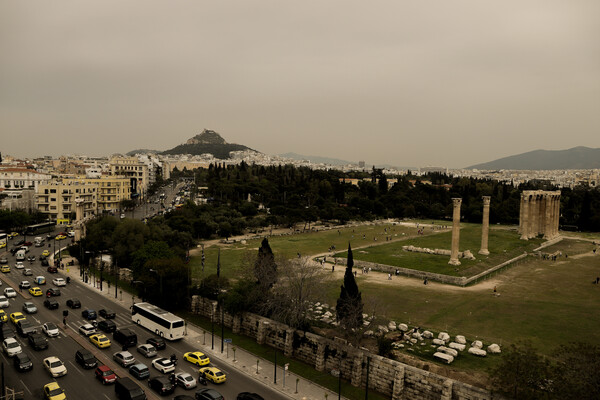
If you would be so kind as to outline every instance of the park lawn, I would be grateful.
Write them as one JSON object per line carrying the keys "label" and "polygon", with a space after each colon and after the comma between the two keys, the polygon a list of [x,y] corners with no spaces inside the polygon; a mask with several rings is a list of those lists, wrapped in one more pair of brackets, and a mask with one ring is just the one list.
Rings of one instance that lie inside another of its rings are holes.
{"label": "park lawn", "polygon": [[[473,288],[445,288],[441,285],[421,285],[397,287],[364,282],[359,274],[357,281],[366,304],[376,301],[382,313],[390,319],[436,332],[445,331],[452,336],[463,334],[469,343],[477,339],[482,340],[486,346],[492,342],[504,346],[529,339],[542,354],[551,355],[557,346],[576,340],[597,343],[600,339],[600,320],[594,317],[600,305],[600,286],[592,284],[600,269],[600,255],[580,258],[571,257],[556,262],[532,258],[492,278],[497,282],[498,296],[494,296],[491,290],[477,290]],[[339,282],[329,282],[326,301],[333,305],[339,294]],[[564,247],[588,247],[588,252],[594,247],[589,243],[576,243],[564,241]]]}
{"label": "park lawn", "polygon": [[[418,247],[434,249],[449,249],[451,241],[451,232],[439,232],[433,231],[431,235],[412,237],[405,240],[399,241],[357,249],[353,251],[353,259],[364,261],[454,276],[472,276],[521,254],[525,251],[531,251],[542,243],[542,239],[535,239],[527,241],[520,240],[517,232],[503,228],[490,229],[489,233],[488,248],[491,255],[485,256],[477,254],[481,246],[481,226],[472,224],[461,224],[460,241],[460,251],[469,250],[475,255],[475,260],[460,259],[461,266],[453,266],[448,264],[449,257],[445,256],[403,251],[402,246],[412,245]],[[347,251],[336,253],[336,257],[347,257]],[[425,228],[425,232],[430,230]]]}
{"label": "park lawn", "polygon": [[[268,237],[269,243],[274,253],[276,258],[294,258],[299,253],[303,256],[310,256],[328,253],[328,249],[333,245],[338,249],[347,249],[348,243],[352,243],[353,247],[371,243],[376,237],[380,243],[385,241],[387,236],[397,235],[402,236],[416,236],[417,228],[385,223],[387,224],[351,226],[338,229],[322,230],[315,232],[297,233],[292,235],[274,236]],[[200,252],[191,257],[190,264],[194,281],[198,282],[205,276],[216,273],[217,260],[220,248],[221,276],[236,279],[242,271],[245,257],[256,255],[263,238],[248,240],[245,245],[238,242],[228,245],[219,244],[205,247],[205,265],[203,273]]]}

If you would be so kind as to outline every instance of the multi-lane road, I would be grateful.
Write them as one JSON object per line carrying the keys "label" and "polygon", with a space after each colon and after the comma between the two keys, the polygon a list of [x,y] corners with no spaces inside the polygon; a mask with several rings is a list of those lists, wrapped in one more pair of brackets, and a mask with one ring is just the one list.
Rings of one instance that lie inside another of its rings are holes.
{"label": "multi-lane road", "polygon": [[[41,325],[45,322],[53,322],[60,327],[61,333],[57,338],[48,338],[49,346],[46,350],[36,351],[30,346],[26,338],[17,336],[24,350],[33,361],[34,367],[32,371],[19,373],[13,365],[13,361],[4,353],[0,356],[0,360],[4,366],[4,377],[6,386],[23,392],[25,399],[43,399],[42,387],[55,379],[70,399],[116,399],[113,385],[104,386],[94,378],[94,370],[85,370],[76,363],[74,357],[77,349],[86,348],[92,351],[101,364],[105,364],[112,368],[119,376],[130,376],[127,370],[118,366],[112,359],[112,355],[122,349],[114,340],[110,348],[101,350],[95,347],[82,335],[78,334],[78,327],[86,322],[81,314],[81,310],[88,308],[97,310],[104,308],[111,309],[116,312],[116,323],[118,328],[129,328],[135,331],[138,337],[138,345],[144,342],[154,334],[132,323],[130,310],[102,295],[90,285],[82,283],[80,279],[74,279],[65,287],[61,287],[61,297],[54,297],[60,304],[59,310],[48,310],[42,305],[46,297],[31,297],[26,290],[19,292],[18,285],[21,280],[29,280],[34,287],[33,278],[39,275],[46,276],[47,284],[40,286],[44,292],[53,285],[51,280],[63,273],[51,274],[40,264],[39,256],[43,250],[48,248],[47,244],[43,247],[31,247],[30,253],[36,256],[35,263],[25,262],[25,267],[33,269],[33,276],[24,276],[21,270],[15,268],[15,258],[5,251],[3,255],[10,261],[11,273],[0,274],[3,283],[0,290],[12,286],[18,293],[18,297],[10,299],[10,305],[5,310],[7,314],[22,310],[22,306],[25,301],[31,301],[38,307],[38,313],[26,316],[41,331]],[[227,375],[227,382],[221,385],[208,384],[208,386],[219,391],[228,399],[235,399],[238,393],[245,391],[260,393],[265,399],[284,400],[288,397],[265,386],[225,364],[221,364],[212,358],[210,352],[204,351],[213,360],[212,364],[223,370]],[[201,350],[194,346],[194,342],[190,337],[180,341],[167,343],[167,348],[159,352],[159,357],[168,357],[172,354],[176,354],[179,360],[176,372],[189,372],[193,377],[198,377],[198,369],[181,358],[184,352]],[[43,359],[50,356],[58,356],[65,364],[68,371],[66,376],[53,379],[43,366]],[[151,359],[147,359],[137,352],[135,348],[128,349],[137,360],[145,364],[150,368],[151,376],[161,375],[151,367]],[[79,299],[82,304],[82,309],[72,310],[66,307],[66,300],[73,297]],[[150,399],[159,397],[147,387],[147,381],[138,381]],[[68,310],[67,327],[63,327],[63,310]],[[169,398],[186,392],[183,388],[178,388]],[[196,389],[185,393],[193,396]],[[112,340],[113,334],[106,334]],[[60,245],[66,245],[64,239]]]}

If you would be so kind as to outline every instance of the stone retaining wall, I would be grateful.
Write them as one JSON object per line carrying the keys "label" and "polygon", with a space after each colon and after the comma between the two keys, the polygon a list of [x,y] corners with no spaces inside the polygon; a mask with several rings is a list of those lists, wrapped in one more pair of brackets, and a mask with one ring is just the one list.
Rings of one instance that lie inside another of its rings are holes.
{"label": "stone retaining wall", "polygon": [[[369,389],[379,392],[396,400],[422,399],[429,400],[490,400],[499,398],[486,389],[482,389],[423,370],[371,353],[367,349],[353,347],[341,338],[325,338],[315,334],[295,330],[284,324],[250,313],[234,316],[225,313],[225,325],[240,333],[253,338],[260,344],[265,344],[312,366],[317,370],[329,373],[341,371],[342,377],[355,386],[366,387],[367,365],[369,365]],[[221,312],[216,301],[205,299],[198,296],[192,296],[192,310],[203,316],[220,320]]]}

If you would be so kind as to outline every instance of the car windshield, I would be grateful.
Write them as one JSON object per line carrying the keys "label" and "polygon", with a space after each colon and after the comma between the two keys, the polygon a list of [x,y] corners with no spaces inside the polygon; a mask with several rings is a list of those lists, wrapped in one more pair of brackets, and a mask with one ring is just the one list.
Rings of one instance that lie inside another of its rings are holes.
{"label": "car windshield", "polygon": [[226,375],[224,373],[219,371],[220,372],[216,372],[215,375],[216,376],[222,376]]}
{"label": "car windshield", "polygon": [[109,371],[102,371],[102,376],[108,376],[113,375],[113,371],[111,370],[107,370]]}
{"label": "car windshield", "polygon": [[189,375],[185,376],[182,376],[182,379],[189,382],[193,381],[193,377]]}
{"label": "car windshield", "polygon": [[57,329],[57,326],[53,323],[49,322],[51,323],[46,323],[46,329],[49,330],[53,330]]}
{"label": "car windshield", "polygon": [[63,366],[62,362],[60,361],[53,361],[55,362],[51,362],[50,367],[55,368]]}
{"label": "car windshield", "polygon": [[109,341],[109,339],[105,337],[100,337],[96,339],[100,342],[105,342]]}
{"label": "car windshield", "polygon": [[9,342],[6,344],[7,348],[14,348],[19,347],[19,346],[18,342]]}
{"label": "car windshield", "polygon": [[56,389],[52,389],[47,393],[51,396],[55,396],[59,395],[63,393],[63,390],[60,388],[54,388]]}

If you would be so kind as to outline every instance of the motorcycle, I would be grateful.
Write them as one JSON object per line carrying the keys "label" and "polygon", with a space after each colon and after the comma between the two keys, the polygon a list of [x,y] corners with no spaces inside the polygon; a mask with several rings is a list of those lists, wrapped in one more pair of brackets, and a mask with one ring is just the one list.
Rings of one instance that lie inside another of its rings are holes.
{"label": "motorcycle", "polygon": [[204,375],[205,374],[201,374],[198,379],[198,383],[203,384],[201,385],[207,386],[208,382]]}
{"label": "motorcycle", "polygon": [[170,361],[175,365],[177,365],[177,356],[174,354],[173,353],[170,357]]}

